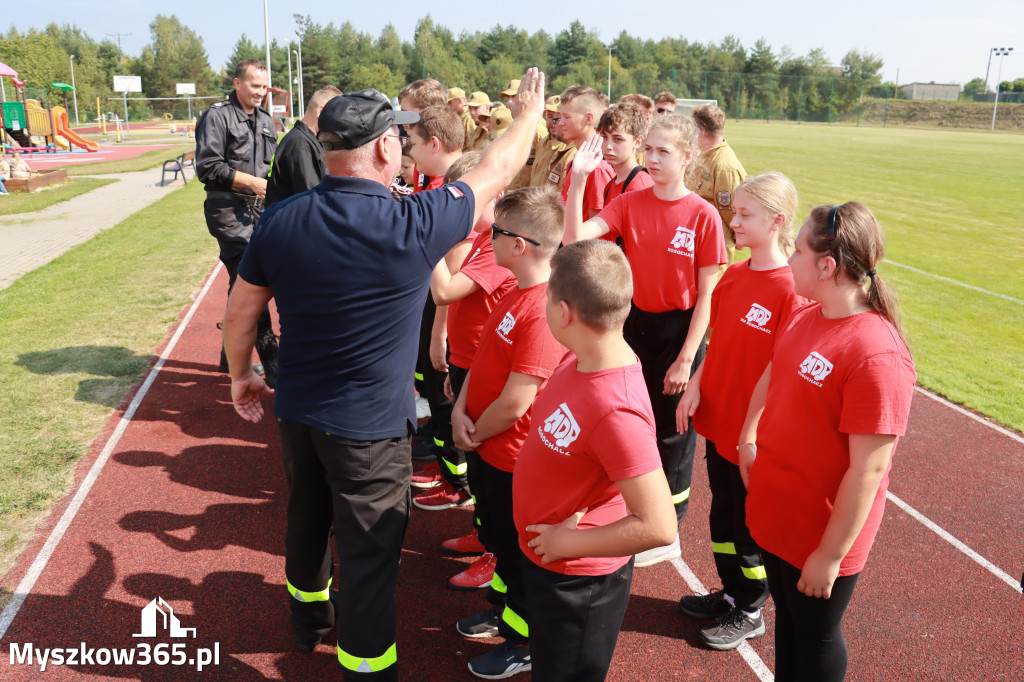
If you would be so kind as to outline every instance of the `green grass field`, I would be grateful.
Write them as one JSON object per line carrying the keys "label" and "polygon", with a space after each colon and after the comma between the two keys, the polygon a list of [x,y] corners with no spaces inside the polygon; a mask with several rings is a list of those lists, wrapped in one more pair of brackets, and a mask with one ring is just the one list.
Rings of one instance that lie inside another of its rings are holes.
{"label": "green grass field", "polygon": [[97,188],[116,181],[115,179],[107,179],[83,177],[84,178],[71,178],[62,184],[31,193],[17,192],[12,192],[0,201],[0,216],[29,213],[39,211],[49,206],[68,200]]}
{"label": "green grass field", "polygon": [[727,137],[750,175],[777,169],[793,178],[805,207],[816,205],[858,200],[872,208],[887,234],[886,260],[1015,299],[1016,303],[891,264],[883,264],[880,272],[898,291],[921,385],[1020,431],[1024,431],[1024,315],[1024,223],[1018,222],[1024,179],[1024,136],[969,132],[732,122],[727,124]]}

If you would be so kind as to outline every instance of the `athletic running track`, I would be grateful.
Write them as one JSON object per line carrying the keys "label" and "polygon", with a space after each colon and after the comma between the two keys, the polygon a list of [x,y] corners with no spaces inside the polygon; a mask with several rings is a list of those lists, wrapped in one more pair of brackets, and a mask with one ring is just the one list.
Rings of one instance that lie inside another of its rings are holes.
{"label": "athletic running track", "polygon": [[[340,678],[333,647],[324,644],[311,654],[292,648],[283,571],[284,484],[273,418],[253,427],[236,416],[229,403],[228,378],[215,371],[219,339],[215,325],[223,311],[227,277],[218,266],[170,338],[131,403],[115,416],[77,472],[73,494],[56,510],[4,582],[15,597],[0,615],[0,680],[127,679],[296,680]],[[846,617],[851,680],[1021,680],[1024,676],[1024,626],[1016,584],[1024,567],[1024,530],[1020,521],[1024,483],[1024,439],[918,391],[907,436],[899,445],[892,473],[891,497],[876,546]],[[676,607],[680,595],[717,587],[707,531],[708,494],[704,466],[697,462],[691,509],[683,528],[684,559],[639,570],[609,678],[615,680],[768,680],[773,662],[773,607],[767,606],[768,634],[732,652],[712,652],[698,645],[698,627]],[[413,509],[403,557],[398,644],[403,680],[470,680],[465,663],[494,642],[462,639],[452,627],[457,619],[485,608],[481,594],[453,592],[444,585],[468,560],[442,556],[438,544],[470,527],[467,510],[432,512]],[[160,645],[184,642],[179,659],[195,659],[200,648],[218,651],[220,662],[198,673],[192,665],[113,665],[98,650]],[[142,638],[142,609],[159,596],[172,608],[181,628],[195,628],[195,637],[171,639],[157,616],[158,638]],[[85,649],[93,660],[70,665],[19,664],[28,643],[38,648]]]}

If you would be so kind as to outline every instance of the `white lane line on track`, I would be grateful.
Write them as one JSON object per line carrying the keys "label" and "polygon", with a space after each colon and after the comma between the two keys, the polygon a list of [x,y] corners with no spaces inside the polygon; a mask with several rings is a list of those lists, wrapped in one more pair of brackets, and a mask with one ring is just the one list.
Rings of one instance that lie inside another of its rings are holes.
{"label": "white lane line on track", "polygon": [[199,295],[180,324],[117,425],[106,445],[88,472],[71,502],[12,595],[11,600],[0,614],[0,639],[1,641],[52,556],[63,536],[74,519],[109,458],[155,380],[223,266],[219,261]]}
{"label": "white lane line on track", "polygon": [[[774,680],[774,675],[757,653],[745,640],[737,649],[742,657],[762,682],[770,682]],[[681,558],[674,558],[671,562],[693,593],[698,595],[707,594],[708,592],[699,579]]]}
{"label": "white lane line on track", "polygon": [[923,275],[937,279],[974,291],[1003,299],[1020,305],[1024,305],[1024,300],[982,288],[911,266],[886,259],[883,263],[914,272]]}
{"label": "white lane line on track", "polygon": [[949,401],[942,397],[923,388],[918,386],[915,390],[939,403],[956,411],[982,424],[1019,443],[1024,444],[1024,438],[1000,425],[987,420],[958,405]]}
{"label": "white lane line on track", "polygon": [[959,551],[974,561],[1011,587],[1016,592],[1020,592],[1020,584],[1013,578],[929,519],[890,491],[887,494],[887,498],[908,514],[955,547]]}

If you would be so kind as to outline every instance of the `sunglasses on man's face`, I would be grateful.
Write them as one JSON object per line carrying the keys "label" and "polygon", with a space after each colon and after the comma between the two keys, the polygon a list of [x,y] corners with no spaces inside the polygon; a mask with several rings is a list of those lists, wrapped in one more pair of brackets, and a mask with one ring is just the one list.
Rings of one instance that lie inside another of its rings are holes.
{"label": "sunglasses on man's face", "polygon": [[502,229],[495,223],[492,223],[491,238],[493,241],[499,233],[500,234],[515,238],[520,238],[527,242],[537,246],[541,246],[539,242],[531,238]]}

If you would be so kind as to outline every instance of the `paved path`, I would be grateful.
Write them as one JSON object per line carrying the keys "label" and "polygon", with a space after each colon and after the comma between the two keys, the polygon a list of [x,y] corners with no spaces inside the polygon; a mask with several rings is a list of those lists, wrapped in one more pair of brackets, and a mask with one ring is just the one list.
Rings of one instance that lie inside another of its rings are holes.
{"label": "paved path", "polygon": [[4,256],[0,261],[0,289],[6,288],[23,275],[53,260],[71,248],[87,241],[100,232],[113,226],[183,185],[177,182],[163,188],[147,186],[159,180],[159,168],[141,171],[103,176],[119,180],[64,202],[58,203],[39,212],[0,216],[0,251]]}

